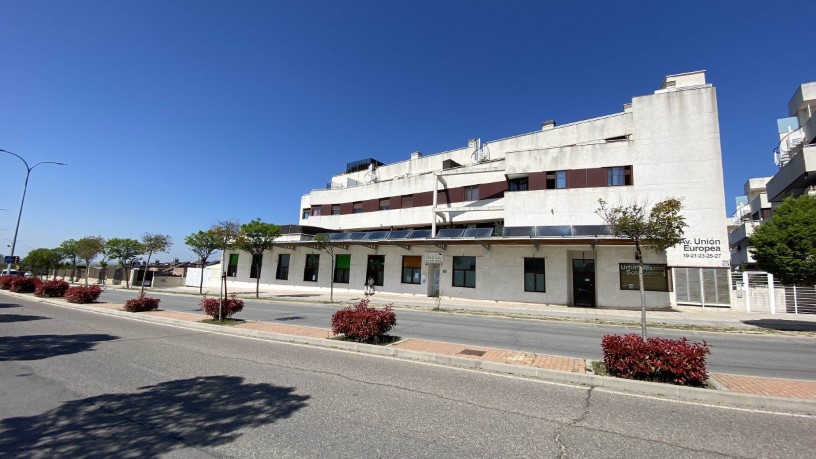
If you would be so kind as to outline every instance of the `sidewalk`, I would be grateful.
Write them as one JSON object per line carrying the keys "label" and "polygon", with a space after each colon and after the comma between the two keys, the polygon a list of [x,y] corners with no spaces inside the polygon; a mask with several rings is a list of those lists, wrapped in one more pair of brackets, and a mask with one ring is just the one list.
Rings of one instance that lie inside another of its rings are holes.
{"label": "sidewalk", "polygon": [[[647,310],[647,321],[650,326],[668,324],[677,327],[690,326],[715,329],[739,329],[748,332],[776,331],[791,332],[804,332],[816,336],[816,314],[786,314],[748,313],[721,307],[678,306],[670,310]],[[480,314],[529,317],[590,322],[640,323],[641,313],[639,307],[631,310],[570,307],[561,305],[539,304],[443,297],[438,305],[443,310]],[[310,303],[330,303],[330,293],[324,289],[267,289],[260,290],[260,298],[273,301],[288,301]],[[369,297],[370,304],[380,306],[391,304],[396,308],[432,309],[438,306],[436,298],[418,295],[379,292]],[[336,290],[333,296],[334,303],[350,303],[358,301],[363,297],[362,292],[350,292],[346,290]],[[198,287],[177,287],[157,290],[166,293],[198,295]],[[247,299],[255,299],[254,289],[243,288],[235,292],[241,297]]]}
{"label": "sidewalk", "polygon": [[715,373],[711,374],[713,389],[702,389],[597,376],[587,372],[588,360],[558,356],[419,339],[404,339],[390,345],[379,346],[335,340],[330,329],[265,322],[246,322],[229,327],[200,323],[210,317],[201,313],[158,311],[135,313],[124,312],[123,305],[102,303],[87,305],[70,304],[61,299],[40,299],[32,296],[3,292],[11,296],[17,296],[77,309],[88,309],[133,319],[185,326],[192,328],[280,341],[342,349],[375,355],[384,355],[439,364],[519,375],[559,382],[607,388],[613,390],[650,395],[667,396],[689,401],[816,415],[816,381],[780,379]]}

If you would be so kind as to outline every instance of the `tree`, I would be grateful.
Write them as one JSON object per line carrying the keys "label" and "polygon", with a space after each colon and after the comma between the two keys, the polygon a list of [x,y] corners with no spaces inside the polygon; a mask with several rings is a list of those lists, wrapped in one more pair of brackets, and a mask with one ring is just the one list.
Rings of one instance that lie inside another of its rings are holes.
{"label": "tree", "polygon": [[635,245],[635,256],[638,263],[638,278],[641,301],[641,328],[643,340],[647,339],[646,326],[646,304],[643,274],[643,264],[642,248],[648,248],[658,254],[663,254],[667,249],[680,243],[687,225],[681,212],[682,204],[678,198],[670,198],[656,204],[649,210],[647,203],[634,203],[610,208],[603,198],[599,200],[599,207],[596,212],[608,225],[613,236],[632,240]]}
{"label": "tree", "polygon": [[261,275],[262,263],[262,257],[264,252],[272,249],[274,241],[280,234],[280,227],[270,223],[263,222],[257,218],[247,223],[240,226],[240,233],[237,239],[237,247],[242,250],[251,254],[256,276],[256,298],[259,298],[259,284]]}
{"label": "tree", "polygon": [[124,238],[112,238],[106,241],[105,248],[105,252],[111,260],[118,260],[119,264],[123,267],[125,274],[126,288],[130,289],[129,282],[129,273],[128,268],[136,256],[145,252],[144,248],[140,242],[134,239]]}
{"label": "tree", "polygon": [[101,236],[89,236],[83,238],[76,242],[76,253],[77,257],[85,261],[86,267],[85,278],[86,276],[85,285],[87,286],[89,282],[90,266],[91,261],[104,251],[105,241]]}
{"label": "tree", "polygon": [[62,258],[61,254],[54,249],[38,248],[29,252],[26,257],[22,260],[21,264],[29,268],[37,274],[46,274],[46,277],[50,270],[56,268],[59,264]]}
{"label": "tree", "polygon": [[219,298],[219,320],[223,321],[223,298],[227,298],[227,288],[226,273],[224,265],[225,261],[223,258],[228,250],[233,247],[240,233],[240,229],[241,225],[236,221],[231,220],[221,221],[219,220],[217,224],[213,225],[210,230],[217,236],[222,254],[221,271],[221,284],[223,291]]}
{"label": "tree", "polygon": [[774,210],[772,218],[755,229],[751,237],[751,252],[757,263],[758,267],[771,273],[778,277],[782,283],[792,285],[816,285],[816,196],[803,195],[797,198],[788,197]]}
{"label": "tree", "polygon": [[73,239],[68,239],[70,240],[63,241],[57,249],[62,256],[62,258],[70,261],[72,267],[71,280],[73,282],[75,278],[76,274],[77,261],[78,257],[77,252],[77,241]]}
{"label": "tree", "polygon": [[331,261],[330,282],[330,302],[334,303],[333,302],[333,290],[334,278],[335,264],[334,247],[329,242],[328,238],[325,235],[321,234],[316,236],[314,240],[318,248],[328,254]]}
{"label": "tree", "polygon": [[199,258],[202,270],[200,280],[199,293],[202,294],[203,289],[204,269],[209,257],[216,251],[220,249],[221,245],[218,234],[211,229],[204,231],[199,231],[190,235],[185,238],[185,243]]}
{"label": "tree", "polygon": [[154,253],[161,252],[166,252],[172,245],[172,240],[169,235],[145,233],[142,239],[141,244],[144,250],[142,253],[147,254],[146,270],[145,271],[141,286],[140,297],[144,297],[145,282],[150,262],[150,259]]}

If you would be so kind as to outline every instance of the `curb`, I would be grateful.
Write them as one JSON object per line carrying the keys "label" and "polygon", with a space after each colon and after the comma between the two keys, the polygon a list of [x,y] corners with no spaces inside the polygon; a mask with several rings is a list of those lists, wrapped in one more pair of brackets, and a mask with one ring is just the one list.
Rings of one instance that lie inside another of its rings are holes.
{"label": "curb", "polygon": [[220,326],[96,307],[92,305],[77,305],[6,292],[11,295],[46,304],[154,323],[171,325],[208,332],[218,332],[224,334],[348,351],[413,361],[426,362],[446,366],[526,377],[559,383],[601,388],[620,393],[667,398],[674,400],[738,408],[816,416],[816,400],[779,397],[740,393],[723,390],[721,384],[714,380],[712,384],[716,390],[623,379],[586,373],[574,373],[479,360],[368,344],[302,336],[263,331]]}

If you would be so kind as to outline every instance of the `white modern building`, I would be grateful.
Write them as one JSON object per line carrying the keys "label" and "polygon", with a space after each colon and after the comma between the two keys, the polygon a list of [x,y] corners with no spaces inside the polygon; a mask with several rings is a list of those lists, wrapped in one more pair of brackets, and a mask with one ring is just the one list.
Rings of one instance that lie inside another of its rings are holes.
{"label": "white modern building", "polygon": [[750,178],[744,185],[744,196],[737,197],[737,204],[735,212],[728,223],[729,241],[731,256],[731,266],[743,269],[756,269],[756,262],[750,251],[752,247],[750,241],[753,230],[771,215],[771,205],[767,197],[766,186],[771,177]]}
{"label": "white modern building", "polygon": [[[260,281],[263,287],[279,286],[326,289],[334,279],[334,288],[361,291],[366,280],[373,277],[377,291],[411,294],[605,308],[640,308],[634,248],[629,241],[613,238],[597,213],[600,198],[611,204],[656,203],[672,196],[682,199],[687,224],[685,242],[662,254],[645,252],[648,308],[666,308],[673,304],[730,305],[730,257],[727,233],[716,92],[702,71],[667,76],[655,92],[623,101],[621,112],[562,125],[547,120],[539,130],[496,140],[471,139],[459,149],[432,154],[412,153],[403,161],[386,165],[372,158],[347,164],[346,171],[333,177],[326,189],[313,190],[302,197],[299,225],[288,227],[273,250],[264,255]],[[256,276],[247,253],[226,254],[228,278],[237,286],[254,286]],[[334,259],[313,240],[316,233],[325,233]]]}

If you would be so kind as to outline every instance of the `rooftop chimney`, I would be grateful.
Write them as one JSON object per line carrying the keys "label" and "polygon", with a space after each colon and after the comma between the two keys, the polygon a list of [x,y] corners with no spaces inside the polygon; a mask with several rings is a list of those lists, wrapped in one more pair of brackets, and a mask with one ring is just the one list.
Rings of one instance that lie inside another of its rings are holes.
{"label": "rooftop chimney", "polygon": [[551,120],[544,121],[541,125],[541,131],[553,129],[556,125],[556,121],[551,119]]}
{"label": "rooftop chimney", "polygon": [[420,151],[416,151],[412,153],[411,152],[410,158],[411,160],[415,160],[420,158],[422,157],[422,153]]}

